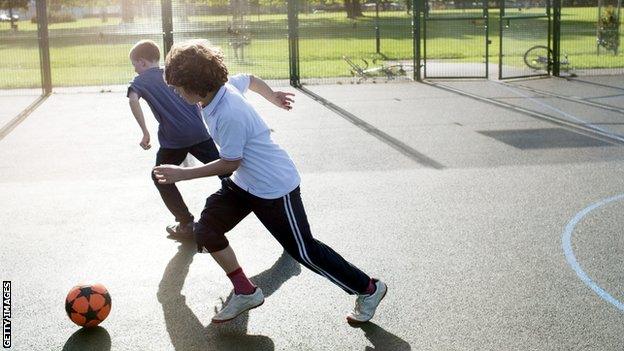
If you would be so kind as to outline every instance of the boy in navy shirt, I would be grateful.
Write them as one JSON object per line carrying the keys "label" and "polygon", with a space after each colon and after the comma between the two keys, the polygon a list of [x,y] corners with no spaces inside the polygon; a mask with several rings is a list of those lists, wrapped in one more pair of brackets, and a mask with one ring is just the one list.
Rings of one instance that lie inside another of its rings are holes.
{"label": "boy in navy shirt", "polygon": [[[232,280],[241,269],[236,260],[229,260],[224,254],[232,252],[225,234],[252,212],[292,257],[314,272],[325,277],[348,293],[358,295],[354,311],[347,316],[348,322],[366,322],[372,318],[378,305],[386,294],[387,286],[377,279],[373,279],[347,261],[327,245],[313,238],[300,195],[300,176],[290,156],[271,139],[270,129],[243,95],[255,79],[251,76],[239,75],[228,78],[228,71],[220,51],[210,47],[204,41],[192,41],[174,45],[166,59],[165,79],[188,103],[199,103],[202,108],[202,114],[211,135],[219,147],[219,160],[200,166],[188,168],[171,165],[162,165],[154,168],[154,174],[160,183],[172,184],[178,181],[202,177],[223,175],[232,173],[231,177],[222,178],[222,188],[209,197],[195,229],[195,237],[199,251],[207,250]],[[244,293],[235,293],[227,305],[213,317],[212,322],[216,323],[230,320],[247,310],[260,306],[265,300],[259,287]]]}
{"label": "boy in navy shirt", "polygon": [[[129,56],[136,73],[138,74],[130,84],[127,94],[131,110],[143,133],[140,145],[145,151],[151,147],[150,137],[139,101],[141,97],[147,102],[159,124],[158,131],[158,139],[160,146],[156,159],[156,165],[165,164],[181,164],[190,153],[203,163],[211,162],[218,158],[218,152],[204,125],[196,105],[188,104],[176,94],[165,83],[163,77],[163,70],[159,67],[160,51],[156,43],[150,40],[141,40],[131,50]],[[166,206],[174,216],[177,224],[167,226],[167,231],[174,236],[191,238],[193,234],[194,217],[189,211],[179,191],[175,185],[158,183],[152,173],[152,178]]]}
{"label": "boy in navy shirt", "polygon": [[[206,128],[197,105],[187,103],[164,82],[163,71],[159,66],[160,51],[156,43],[150,40],[140,40],[131,50],[129,56],[136,73],[138,74],[130,84],[127,94],[131,110],[143,133],[140,146],[146,150],[151,147],[150,137],[139,101],[141,97],[148,103],[154,116],[159,123],[158,136],[160,147],[156,159],[156,165],[167,164],[180,165],[190,153],[203,163],[211,162],[219,158],[219,154]],[[167,230],[171,235],[183,238],[192,238],[194,219],[175,184],[160,184],[152,174],[154,182],[166,206],[174,216],[177,224],[167,226]],[[279,92],[268,95],[263,95],[266,99],[280,107],[290,109],[291,100],[288,96],[293,94]]]}

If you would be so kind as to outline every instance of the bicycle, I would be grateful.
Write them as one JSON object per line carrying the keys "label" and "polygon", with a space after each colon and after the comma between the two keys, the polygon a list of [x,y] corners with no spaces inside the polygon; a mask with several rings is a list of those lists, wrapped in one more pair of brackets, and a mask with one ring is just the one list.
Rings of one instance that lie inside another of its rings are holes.
{"label": "bicycle", "polygon": [[[343,56],[343,60],[351,67],[350,72],[352,76],[358,78],[357,83],[359,83],[370,78],[374,80],[376,78],[385,76],[386,80],[392,80],[398,77],[406,75],[408,70],[413,70],[413,66],[409,64],[398,63],[388,64],[382,64],[375,67],[369,68],[369,62],[365,59],[361,59],[364,64],[363,66],[359,65],[346,56]],[[377,65],[377,60],[373,58],[373,63]]]}
{"label": "bicycle", "polygon": [[[551,71],[554,63],[552,59],[553,55],[552,50],[546,46],[542,45],[537,45],[528,49],[525,53],[523,58],[526,65],[530,68],[536,70],[547,71]],[[560,60],[560,66],[561,70],[568,72],[570,69],[570,63],[567,54],[563,54],[563,59]]]}

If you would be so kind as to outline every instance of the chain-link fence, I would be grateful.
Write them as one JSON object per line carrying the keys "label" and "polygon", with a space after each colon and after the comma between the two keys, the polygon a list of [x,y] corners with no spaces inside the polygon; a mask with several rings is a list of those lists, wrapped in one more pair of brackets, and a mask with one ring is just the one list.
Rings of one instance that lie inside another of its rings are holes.
{"label": "chain-link fence", "polygon": [[[330,2],[317,0],[297,0],[297,14],[298,51],[289,46],[289,26],[288,1],[231,0],[223,1],[159,0],[120,0],[92,1],[46,0],[51,80],[54,86],[106,85],[125,84],[134,76],[127,52],[138,39],[153,39],[165,48],[163,23],[171,23],[171,41],[178,41],[190,38],[204,38],[223,48],[232,73],[247,72],[269,79],[288,79],[293,77],[289,65],[297,61],[301,82],[401,80],[414,77],[415,45],[419,41],[427,76],[486,76],[490,64],[497,65],[501,53],[503,64],[513,69],[531,73],[539,70],[526,65],[525,53],[534,46],[549,46],[541,40],[547,37],[549,18],[522,18],[544,13],[545,0],[507,0],[503,17],[500,12],[501,1],[484,2],[459,0],[395,1]],[[560,37],[562,68],[575,70],[580,74],[607,73],[624,73],[624,57],[621,46],[621,0],[563,0]],[[41,45],[34,0],[0,1],[0,38],[0,89],[41,88]],[[414,3],[420,10],[417,20],[413,12]],[[421,38],[414,38],[415,29],[420,30]],[[167,2],[172,10],[162,14]],[[547,66],[551,54],[535,56],[545,57]],[[14,4],[10,12],[6,9],[8,3]],[[416,29],[412,23],[421,23]]]}
{"label": "chain-link fence", "polygon": [[499,42],[499,50],[500,55],[498,60],[499,78],[509,78],[533,76],[549,74],[552,70],[552,52],[551,45],[552,33],[551,29],[552,23],[551,9],[548,1],[521,2],[513,1],[503,1],[501,10],[503,15],[499,17],[499,31],[497,35]]}
{"label": "chain-link fence", "polygon": [[48,1],[49,42],[51,62],[52,82],[56,86],[103,85],[127,83],[132,77],[133,70],[128,57],[129,50],[139,39],[151,39],[162,44],[162,33],[159,1],[146,0],[125,6],[87,7],[64,7],[55,2]]}
{"label": "chain-link fence", "polygon": [[487,8],[482,1],[466,3],[443,0],[427,0],[425,4],[422,17],[423,29],[423,48],[424,78],[438,78],[487,77],[488,63],[489,59],[488,54],[489,27],[487,23]]}
{"label": "chain-link fence", "polygon": [[224,52],[230,73],[253,73],[265,79],[288,79],[289,73],[288,65],[289,61],[288,40],[288,19],[286,3],[282,2],[262,5],[244,0],[232,0],[222,5],[206,5],[190,4],[179,0],[173,2],[173,42],[194,38],[208,39],[213,45],[220,47]]}
{"label": "chain-link fence", "polygon": [[360,16],[353,19],[347,18],[346,9],[342,6],[304,6],[299,13],[299,54],[301,77],[304,83],[345,81],[350,82],[358,82],[384,80],[401,80],[411,76],[413,69],[413,45],[411,21],[412,17],[405,7],[395,3],[385,4],[374,3],[362,5]]}
{"label": "chain-link fence", "polygon": [[[41,88],[41,78],[39,54],[39,46],[36,27],[32,30],[23,30],[11,29],[11,23],[7,21],[0,23],[0,86],[5,89],[21,88],[25,87],[32,88]],[[15,24],[18,29],[21,21]]]}
{"label": "chain-link fence", "polygon": [[26,8],[3,8],[0,0],[0,128],[0,139],[5,135],[5,130],[11,120],[27,109],[42,95],[42,74],[37,26],[30,23],[27,19],[29,14]]}
{"label": "chain-link fence", "polygon": [[621,45],[621,41],[624,34],[624,28],[621,24],[621,0],[563,0],[561,19],[561,57],[564,64],[561,68],[569,67],[579,74],[605,74],[624,73],[624,51]]}

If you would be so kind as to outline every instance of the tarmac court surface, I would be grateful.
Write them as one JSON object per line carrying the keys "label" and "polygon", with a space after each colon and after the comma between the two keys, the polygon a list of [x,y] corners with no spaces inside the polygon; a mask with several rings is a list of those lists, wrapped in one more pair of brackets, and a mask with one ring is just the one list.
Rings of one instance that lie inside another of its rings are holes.
{"label": "tarmac court surface", "polygon": [[[149,176],[158,148],[154,121],[144,106],[152,137],[152,150],[140,149],[140,131],[129,110],[123,86],[104,93],[94,90],[58,89],[0,141],[0,243],[0,278],[12,282],[12,349],[24,350],[621,350],[624,331],[624,238],[621,234],[624,227],[624,80],[621,76],[567,79],[556,78],[512,81],[437,81],[426,83],[345,84],[306,86],[305,91],[281,86],[297,95],[293,111],[279,110],[250,91],[247,96],[273,130],[273,138],[290,153],[302,175],[302,195],[314,237],[328,244],[362,270],[385,281],[390,289],[372,321],[355,329],[344,321],[355,300],[331,283],[295,263],[252,215],[227,235],[247,275],[266,292],[265,304],[224,325],[212,325],[209,320],[231,293],[230,283],[208,254],[196,254],[194,244],[169,240],[164,228],[174,220],[164,206]],[[100,282],[108,288],[114,302],[110,316],[98,328],[85,332],[66,317],[63,300],[71,287],[82,282]],[[220,187],[217,179],[199,179],[178,184],[191,211],[198,217],[206,198]]]}

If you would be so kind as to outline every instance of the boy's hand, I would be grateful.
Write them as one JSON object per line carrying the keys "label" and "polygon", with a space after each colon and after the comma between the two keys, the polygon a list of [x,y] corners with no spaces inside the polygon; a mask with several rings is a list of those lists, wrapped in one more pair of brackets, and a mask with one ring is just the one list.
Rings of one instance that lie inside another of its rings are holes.
{"label": "boy's hand", "polygon": [[185,174],[186,169],[182,167],[174,165],[161,165],[153,168],[153,172],[155,176],[159,183],[164,184],[171,184],[184,179],[183,175]]}
{"label": "boy's hand", "polygon": [[140,145],[144,150],[147,150],[151,148],[150,140],[150,136],[149,133],[145,133],[142,138]]}
{"label": "boy's hand", "polygon": [[294,100],[290,97],[295,95],[292,93],[285,92],[279,91],[277,91],[273,93],[273,97],[271,100],[272,103],[277,106],[283,109],[287,110],[291,110],[292,108],[291,103],[294,103]]}

